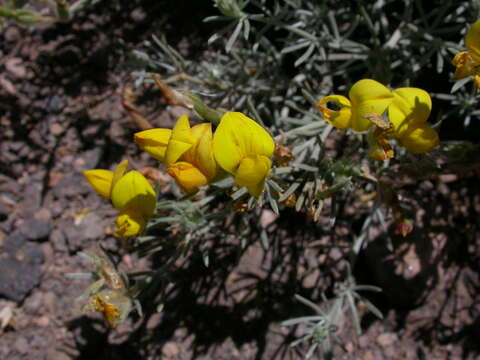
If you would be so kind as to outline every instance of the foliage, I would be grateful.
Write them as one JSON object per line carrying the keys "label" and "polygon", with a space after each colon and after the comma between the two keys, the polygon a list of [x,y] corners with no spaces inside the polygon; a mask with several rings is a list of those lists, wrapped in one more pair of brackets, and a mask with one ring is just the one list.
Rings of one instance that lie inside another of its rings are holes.
{"label": "foliage", "polygon": [[[412,0],[403,2],[385,0],[352,2],[287,0],[270,2],[266,0],[215,0],[219,13],[204,20],[219,24],[200,57],[186,58],[163,38],[152,36],[145,49],[132,52],[137,69],[133,73],[136,85],[155,83],[169,105],[182,106],[205,122],[191,127],[188,118],[181,117],[173,129],[153,129],[130,100],[124,97],[124,107],[143,131],[135,135],[136,144],[166,165],[179,187],[169,199],[160,198],[144,233],[129,241],[129,251],[161,259],[162,266],[149,272],[131,275],[137,279],[135,287],[139,300],[147,293],[164,294],[172,272],[186,263],[181,260],[200,253],[206,267],[210,266],[217,247],[235,245],[240,253],[257,240],[266,249],[285,246],[281,241],[273,241],[289,224],[280,224],[268,231],[260,222],[262,212],[268,208],[278,215],[292,208],[316,224],[323,218],[333,219],[331,229],[319,229],[332,234],[331,246],[337,245],[334,226],[343,225],[351,230],[348,236],[349,256],[342,258],[342,272],[331,301],[323,295],[320,307],[298,294],[296,299],[316,311],[317,315],[285,320],[284,326],[300,325],[303,332],[295,343],[309,342],[306,358],[321,349],[329,354],[340,316],[350,316],[357,332],[361,331],[356,301],[365,303],[368,309],[381,318],[381,313],[357,291],[379,289],[369,285],[356,285],[350,270],[368,239],[369,227],[376,226],[388,232],[386,222],[395,223],[400,235],[407,236],[415,225],[402,205],[397,180],[409,176],[417,180],[445,173],[460,173],[478,167],[478,161],[464,162],[478,152],[478,147],[467,144],[438,146],[437,131],[444,121],[455,121],[455,115],[469,119],[478,115],[473,105],[477,98],[464,83],[448,90],[454,67],[449,65],[455,53],[461,50],[460,40],[467,24],[476,21],[480,8],[478,1],[455,3],[448,1],[429,2]],[[359,231],[352,230],[351,218],[339,210],[362,200],[354,195],[360,191],[371,199],[356,216],[364,221]],[[341,126],[328,117],[348,109],[353,114],[357,108],[362,126]],[[372,142],[389,156],[372,156]],[[424,135],[416,130],[428,132],[428,144],[415,142]],[[351,87],[350,99],[329,93],[346,93]],[[321,108],[331,104],[331,98],[337,100],[334,108]],[[358,132],[369,130],[366,139]],[[381,106],[370,105],[381,98]],[[408,131],[399,130],[406,122]],[[431,76],[436,82],[425,82]]]}
{"label": "foliage", "polygon": [[30,25],[39,25],[43,23],[48,23],[60,21],[68,21],[79,11],[91,4],[95,4],[101,0],[76,0],[72,5],[66,0],[45,0],[41,1],[37,0],[10,0],[0,5],[0,24],[6,20],[12,20],[21,24]]}

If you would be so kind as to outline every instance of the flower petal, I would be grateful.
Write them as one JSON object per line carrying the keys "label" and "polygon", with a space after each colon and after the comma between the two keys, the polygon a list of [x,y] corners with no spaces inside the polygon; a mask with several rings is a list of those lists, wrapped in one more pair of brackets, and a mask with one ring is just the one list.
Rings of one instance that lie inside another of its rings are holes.
{"label": "flower petal", "polygon": [[265,181],[270,171],[271,165],[271,161],[268,157],[261,155],[254,156],[249,156],[241,160],[238,168],[235,174],[235,181],[237,185],[241,187],[245,186],[251,195],[258,197],[263,191]]}
{"label": "flower petal", "polygon": [[267,131],[253,120],[239,112],[228,112],[223,115],[220,123],[215,132],[213,139],[213,149],[215,158],[218,164],[226,171],[233,174],[239,165],[241,160],[247,156],[262,155],[268,157],[272,155],[275,148],[275,144],[273,139]]}
{"label": "flower petal", "polygon": [[352,105],[352,122],[351,126],[354,131],[361,132],[366,130],[371,126],[371,122],[363,116],[373,114],[382,115],[393,100],[393,95],[389,89],[377,81],[370,79],[363,79],[354,83],[349,92],[349,97]]}
{"label": "flower petal", "polygon": [[[325,120],[335,127],[339,129],[345,129],[351,127],[351,103],[349,99],[343,96],[339,95],[332,95],[321,98],[316,106],[321,112]],[[339,110],[333,110],[324,105],[330,102],[339,107]]]}
{"label": "flower petal", "polygon": [[478,62],[480,62],[480,20],[477,20],[470,28],[467,33],[464,40],[467,48],[471,53],[473,58]]}
{"label": "flower petal", "polygon": [[95,169],[93,170],[87,170],[82,173],[86,179],[95,191],[101,196],[109,199],[110,197],[112,183],[113,177],[113,172],[109,170],[99,169]]}
{"label": "flower petal", "polygon": [[405,131],[399,140],[400,140],[401,145],[411,152],[417,154],[428,152],[432,150],[439,145],[439,137],[436,131],[431,127],[427,125],[421,125],[414,127],[409,127],[408,131]]}
{"label": "flower petal", "polygon": [[[111,190],[112,191],[114,187],[117,182],[125,173],[128,167],[128,160],[124,160],[118,164],[113,173],[113,176]],[[110,196],[111,198],[111,193]]]}
{"label": "flower petal", "polygon": [[156,204],[156,194],[147,179],[137,171],[131,171],[120,178],[114,186],[113,186],[111,198],[113,206],[123,213],[128,212],[133,212],[147,218],[152,216],[154,212]]}
{"label": "flower petal", "polygon": [[189,120],[187,115],[182,115],[177,121],[172,131],[170,139],[168,143],[167,148],[165,155],[165,163],[169,165],[175,162],[187,151],[192,147],[195,141],[192,136],[191,131]]}
{"label": "flower petal", "polygon": [[182,155],[181,160],[190,163],[200,170],[208,179],[209,181],[215,178],[217,171],[217,164],[214,157],[213,150],[213,142],[212,127],[210,123],[202,123],[191,128],[192,135],[195,140],[195,145]]}
{"label": "flower petal", "polygon": [[187,193],[190,193],[196,191],[198,187],[208,184],[208,178],[197,168],[193,164],[186,162],[180,161],[168,166],[167,171],[176,181],[179,186]]}
{"label": "flower petal", "polygon": [[480,64],[479,62],[475,61],[470,52],[464,51],[456,54],[452,62],[452,63],[456,68],[453,78],[454,80],[458,80],[474,75],[478,72],[476,69]]}
{"label": "flower petal", "polygon": [[393,158],[394,154],[393,149],[386,136],[379,128],[375,128],[374,132],[370,130],[367,135],[367,139],[369,146],[369,155],[368,153],[369,158],[374,159],[380,161],[385,161],[386,159]]}
{"label": "flower petal", "polygon": [[134,133],[134,139],[135,143],[143,150],[150,154],[151,156],[160,161],[164,162],[165,155],[169,141],[171,136],[172,130],[168,129],[160,128],[156,128]]}
{"label": "flower petal", "polygon": [[126,238],[138,235],[144,231],[146,224],[146,220],[142,216],[137,214],[133,212],[134,213],[123,213],[118,216],[115,221],[116,227],[115,236],[122,238]]}
{"label": "flower petal", "polygon": [[388,108],[388,114],[390,122],[392,123],[397,134],[399,136],[411,126],[416,126],[426,122],[430,114],[432,105],[430,95],[424,90],[417,88],[400,88],[393,91],[394,99],[392,103]]}

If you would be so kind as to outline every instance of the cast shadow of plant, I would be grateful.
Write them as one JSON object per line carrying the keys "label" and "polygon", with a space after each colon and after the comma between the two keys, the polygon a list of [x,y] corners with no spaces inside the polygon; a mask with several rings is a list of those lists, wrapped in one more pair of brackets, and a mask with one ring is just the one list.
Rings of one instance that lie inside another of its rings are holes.
{"label": "cast shadow of plant", "polygon": [[[203,355],[210,356],[225,349],[225,341],[232,341],[238,350],[249,354],[240,354],[246,359],[299,358],[289,345],[294,339],[295,328],[280,328],[279,322],[292,317],[304,315],[306,308],[294,300],[294,295],[298,293],[318,300],[320,292],[327,291],[333,282],[326,274],[318,275],[313,280],[310,272],[299,270],[318,266],[305,258],[304,253],[312,239],[311,232],[324,233],[316,225],[305,220],[304,215],[299,215],[295,226],[284,220],[292,218],[292,214],[280,217],[279,223],[289,224],[289,229],[282,228],[270,229],[268,250],[262,247],[257,235],[253,234],[249,244],[242,250],[235,238],[226,236],[210,239],[211,247],[209,252],[210,264],[206,268],[202,255],[192,250],[168,275],[168,284],[164,287],[162,299],[163,305],[161,316],[157,312],[160,291],[149,289],[143,296],[143,317],[123,344],[141,352],[149,348],[149,355],[161,355],[164,345],[173,341],[181,348],[187,352],[186,357],[194,359]],[[157,254],[153,268],[158,268],[165,263],[167,255]],[[113,351],[121,345],[103,345]],[[85,327],[87,323],[79,323],[75,325]],[[94,344],[95,338],[86,338]],[[174,250],[174,245],[164,253]]]}
{"label": "cast shadow of plant", "polygon": [[[479,199],[472,187],[476,177],[467,177],[446,186],[437,181],[429,182],[428,189],[422,189],[418,184],[404,189],[411,194],[416,193],[413,208],[423,214],[414,225],[414,231],[405,238],[398,236],[391,237],[393,250],[388,249],[388,238],[384,235],[377,238],[369,244],[360,260],[360,270],[356,269],[357,280],[369,275],[384,293],[371,298],[384,314],[391,310],[395,310],[397,331],[406,327],[414,318],[418,320],[414,327],[414,336],[428,346],[436,344],[462,344],[464,358],[474,355],[478,355],[480,351],[474,330],[478,328],[478,321],[473,314],[478,313],[480,280],[478,276],[478,250],[480,245],[478,241],[478,216],[475,208],[478,204]],[[363,326],[368,327],[372,320],[370,316],[363,318]],[[444,186],[444,191],[434,191],[430,186]],[[367,275],[363,271],[368,268]]]}

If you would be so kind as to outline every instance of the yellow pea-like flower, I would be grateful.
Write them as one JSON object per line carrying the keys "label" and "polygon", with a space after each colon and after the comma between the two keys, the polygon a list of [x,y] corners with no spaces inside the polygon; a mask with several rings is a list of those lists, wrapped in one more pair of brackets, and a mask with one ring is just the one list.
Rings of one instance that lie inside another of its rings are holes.
{"label": "yellow pea-like flower", "polygon": [[[471,76],[475,77],[480,75],[480,20],[477,20],[470,28],[467,33],[464,40],[467,51],[464,51],[457,53],[452,61],[452,63],[456,68],[453,79],[458,80]],[[474,81],[478,89],[478,82]]]}
{"label": "yellow pea-like flower", "polygon": [[388,108],[388,117],[393,126],[396,133],[399,136],[411,126],[414,125],[419,125],[426,122],[430,114],[432,106],[431,98],[427,92],[418,88],[398,88],[392,92],[394,96],[393,102],[391,104]]}
{"label": "yellow pea-like flower", "polygon": [[156,196],[155,192],[146,178],[138,172],[133,170],[127,173],[119,179],[112,189],[111,198],[113,206],[122,213],[134,212],[136,214],[145,218],[151,217],[154,212],[156,204]]}
{"label": "yellow pea-like flower", "polygon": [[140,215],[133,212],[127,213],[122,213],[116,218],[115,223],[116,225],[115,236],[123,238],[126,238],[134,236],[140,233],[145,229],[146,223],[146,219]]}
{"label": "yellow pea-like flower", "polygon": [[432,150],[439,145],[439,137],[437,132],[431,127],[427,125],[419,125],[410,127],[399,139],[401,145],[414,154],[418,154],[428,152]]}
{"label": "yellow pea-like flower", "polygon": [[156,205],[156,194],[149,182],[143,175],[134,170],[126,173],[129,162],[125,160],[119,164],[113,172],[108,170],[100,169],[89,170],[82,173],[98,194],[111,200],[112,204],[120,213],[116,220],[117,228],[115,234],[122,237],[127,237],[134,236],[142,232],[145,228],[148,218],[152,217],[154,213]]}
{"label": "yellow pea-like flower", "polygon": [[432,104],[430,96],[426,91],[416,88],[400,88],[393,91],[394,99],[388,110],[389,119],[394,128],[393,137],[397,138],[400,144],[406,148],[411,152],[417,154],[427,152],[439,145],[439,138],[436,131],[426,123],[431,111]]}
{"label": "yellow pea-like flower", "polygon": [[179,186],[187,193],[193,192],[199,187],[208,184],[208,178],[196,167],[192,164],[184,161],[180,161],[166,167],[168,174],[174,178]]}
{"label": "yellow pea-like flower", "polygon": [[113,172],[109,170],[99,169],[95,169],[91,170],[83,171],[83,175],[95,191],[101,196],[105,198],[110,199],[111,188],[113,177]]}
{"label": "yellow pea-like flower", "polygon": [[140,148],[148,153],[153,157],[158,160],[163,162],[165,158],[165,155],[172,131],[169,129],[159,128],[155,128],[139,132],[134,135],[134,141]]}
{"label": "yellow pea-like flower", "polygon": [[266,178],[269,174],[271,166],[271,157],[275,148],[275,143],[272,137],[266,130],[253,120],[239,112],[228,112],[223,115],[213,137],[213,152],[218,165],[227,172],[233,175],[238,186],[245,186],[251,195],[258,197],[263,191]]}
{"label": "yellow pea-like flower", "polygon": [[167,165],[167,172],[175,179],[177,183],[185,192],[190,193],[195,191],[201,186],[208,184],[216,178],[217,174],[217,165],[213,153],[213,144],[212,125],[209,123],[204,123],[191,127],[187,115],[183,115],[177,121],[172,130],[168,129],[152,129],[140,132],[135,134],[135,142],[144,150],[154,157]]}
{"label": "yellow pea-like flower", "polygon": [[[343,96],[339,95],[331,95],[322,98],[317,104],[317,106],[326,121],[327,121],[333,126],[339,129],[344,129],[351,128],[352,121],[351,120],[352,118],[351,103],[349,99]],[[326,106],[328,103],[332,103],[340,109],[337,110],[330,109]]]}
{"label": "yellow pea-like flower", "polygon": [[[339,95],[330,95],[323,98],[317,103],[317,106],[326,120],[333,126],[342,129],[350,128],[358,132],[366,131],[372,124],[366,117],[373,114],[378,115],[382,115],[393,100],[393,95],[389,89],[377,81],[370,79],[363,79],[354,83],[349,92],[349,98]],[[328,108],[328,103],[332,103],[340,109],[337,110]]]}
{"label": "yellow pea-like flower", "polygon": [[175,163],[180,157],[194,145],[195,141],[192,135],[192,130],[190,126],[189,120],[187,115],[182,115],[177,121],[172,130],[172,133],[168,143],[167,148],[165,155],[165,163],[168,165]]}

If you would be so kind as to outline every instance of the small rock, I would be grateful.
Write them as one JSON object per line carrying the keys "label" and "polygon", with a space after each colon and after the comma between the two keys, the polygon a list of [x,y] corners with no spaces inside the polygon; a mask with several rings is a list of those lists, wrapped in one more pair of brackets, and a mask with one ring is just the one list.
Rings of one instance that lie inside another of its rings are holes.
{"label": "small rock", "polygon": [[102,148],[97,147],[93,149],[86,151],[82,154],[82,157],[84,161],[83,168],[78,170],[82,171],[88,169],[92,169],[96,168],[98,164],[103,153],[101,149]]}
{"label": "small rock", "polygon": [[48,332],[36,332],[33,336],[29,338],[30,342],[29,344],[31,347],[38,348],[45,348],[49,346],[49,342],[48,335],[52,335]]}
{"label": "small rock", "polygon": [[439,177],[438,177],[440,182],[451,183],[449,182],[454,182],[458,180],[458,176],[455,174],[445,174],[443,175],[439,175]]}
{"label": "small rock", "polygon": [[371,351],[367,351],[363,356],[363,360],[375,360],[375,358],[372,352]]}
{"label": "small rock", "polygon": [[9,95],[14,96],[17,94],[17,91],[15,87],[12,82],[7,79],[3,77],[0,77],[0,87],[2,87]]}
{"label": "small rock", "polygon": [[55,313],[56,305],[58,301],[55,295],[52,291],[49,291],[45,293],[43,299],[44,304],[44,308],[49,312],[51,313]]}
{"label": "small rock", "polygon": [[72,225],[64,227],[64,232],[67,242],[68,247],[70,252],[75,252],[81,249],[84,245],[86,240],[98,240],[104,236],[104,228],[102,220],[99,216],[93,213],[88,213],[82,220],[82,222],[78,225],[70,224]]}
{"label": "small rock", "polygon": [[361,335],[358,340],[358,343],[361,348],[367,347],[369,345],[370,341],[368,336],[364,334],[365,335]]}
{"label": "small rock", "polygon": [[38,309],[42,306],[43,302],[43,293],[37,291],[27,298],[23,307],[24,310],[29,313],[32,314],[36,313]]}
{"label": "small rock", "polygon": [[0,249],[0,251],[5,250],[3,251],[8,252],[12,253],[17,251],[26,245],[27,238],[26,237],[23,233],[18,230],[17,230],[8,235],[4,242],[3,247],[4,245],[4,249]]}
{"label": "small rock", "polygon": [[10,210],[7,206],[7,205],[0,201],[0,221],[4,221],[8,216],[10,214]]}
{"label": "small rock", "polygon": [[177,344],[173,342],[167,342],[162,348],[162,355],[163,355],[167,358],[172,358],[176,357],[179,353],[179,349]]}
{"label": "small rock", "polygon": [[62,230],[58,229],[54,229],[51,234],[49,239],[52,246],[56,252],[59,252],[64,253],[68,252],[68,249],[65,236]]}
{"label": "small rock", "polygon": [[309,272],[310,273],[303,278],[302,285],[307,288],[318,287],[318,282],[322,275],[319,269],[314,269],[313,271]]}
{"label": "small rock", "polygon": [[28,342],[24,337],[20,337],[15,341],[14,346],[15,350],[22,354],[26,354],[28,351],[30,347]]}
{"label": "small rock", "polygon": [[62,134],[64,132],[64,128],[61,124],[57,123],[54,123],[50,125],[50,133],[54,135],[54,136],[58,136]]}
{"label": "small rock", "polygon": [[19,229],[29,240],[39,240],[48,238],[52,230],[52,226],[50,221],[44,221],[36,219],[29,219],[25,221],[22,224]]}
{"label": "small rock", "polygon": [[33,218],[41,205],[41,198],[42,194],[43,186],[41,182],[31,182],[24,188],[23,195],[23,199],[20,203],[21,212],[20,216],[25,219],[29,218]]}
{"label": "small rock", "polygon": [[[47,109],[47,111],[54,113],[58,113],[62,111],[65,107],[66,106],[66,102],[64,97],[59,95],[53,95],[47,103],[46,105]],[[62,127],[62,131],[63,133],[63,129]]]}
{"label": "small rock", "polygon": [[56,198],[63,199],[81,194],[90,193],[91,189],[87,182],[82,175],[78,173],[73,173],[75,174],[68,175],[60,179],[59,183],[52,190]]}
{"label": "small rock", "polygon": [[47,221],[51,220],[52,216],[51,212],[49,209],[45,208],[40,208],[42,209],[38,210],[34,216],[34,218],[39,220],[46,221]]}
{"label": "small rock", "polygon": [[25,67],[21,58],[12,57],[12,58],[7,59],[5,62],[5,66],[7,70],[15,76],[19,78],[23,78],[27,76],[27,71]]}
{"label": "small rock", "polygon": [[58,350],[50,349],[49,350],[47,353],[47,357],[46,355],[45,359],[54,360],[69,360],[72,358],[66,354],[67,353],[56,351]]}
{"label": "small rock", "polygon": [[376,339],[376,341],[380,346],[385,347],[389,346],[394,344],[398,339],[397,335],[394,333],[382,333],[384,334],[380,334]]}
{"label": "small rock", "polygon": [[263,210],[261,214],[260,221],[261,226],[265,229],[266,228],[270,225],[275,222],[278,217],[273,211],[269,210]]}
{"label": "small rock", "polygon": [[46,327],[50,324],[50,320],[49,317],[44,315],[34,320],[35,324],[40,327]]}
{"label": "small rock", "polygon": [[5,232],[0,229],[0,248],[4,246],[6,239],[7,236],[6,236]]}
{"label": "small rock", "polygon": [[0,295],[12,300],[19,302],[39,283],[41,276],[41,265],[43,261],[43,254],[39,245],[35,243],[27,242],[24,235],[17,230],[7,237],[4,245],[0,250],[0,279]]}
{"label": "small rock", "polygon": [[149,318],[146,325],[147,330],[153,330],[158,327],[161,322],[161,321],[163,314],[161,313],[157,312],[153,314],[149,317]]}
{"label": "small rock", "polygon": [[20,38],[21,35],[19,29],[13,26],[8,26],[8,27],[4,29],[4,39],[9,42],[17,42]]}
{"label": "small rock", "polygon": [[144,12],[142,8],[137,8],[133,10],[130,15],[133,21],[137,22],[141,22],[142,21],[146,18],[146,15],[145,10]]}

